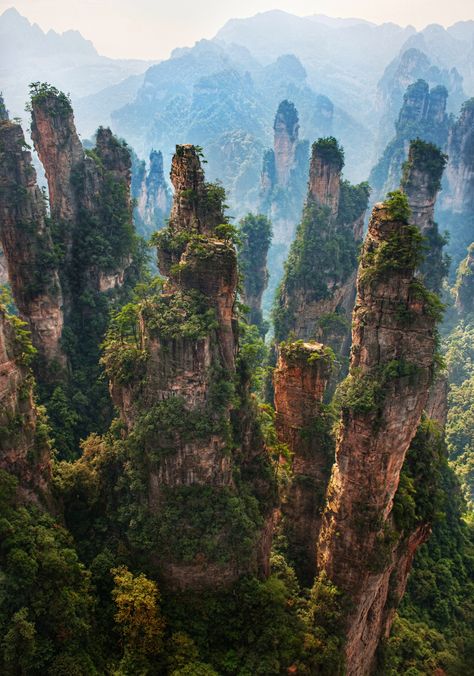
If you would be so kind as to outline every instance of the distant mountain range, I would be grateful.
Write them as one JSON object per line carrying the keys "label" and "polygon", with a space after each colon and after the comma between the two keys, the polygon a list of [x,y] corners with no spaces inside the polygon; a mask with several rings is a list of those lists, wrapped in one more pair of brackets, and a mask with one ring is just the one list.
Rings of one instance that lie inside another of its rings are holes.
{"label": "distant mountain range", "polygon": [[[33,81],[47,81],[60,89],[70,93],[74,102],[82,97],[89,96],[133,76],[143,73],[154,62],[122,59],[112,59],[99,55],[92,43],[84,38],[78,31],[70,30],[60,34],[52,30],[45,33],[37,24],[32,24],[15,9],[11,7],[0,16],[0,87],[11,113],[20,116],[24,114],[24,108],[28,95],[28,85]],[[111,102],[117,103],[112,97]]]}
{"label": "distant mountain range", "polygon": [[12,114],[21,116],[29,82],[43,79],[70,93],[75,106],[78,129],[84,137],[90,137],[99,124],[108,124],[133,145],[141,157],[147,157],[152,148],[163,150],[166,173],[175,143],[191,142],[202,146],[209,161],[207,174],[212,178],[222,177],[236,215],[256,204],[264,149],[271,146],[273,117],[280,102],[286,98],[295,104],[300,117],[300,137],[313,141],[320,135],[335,135],[346,149],[346,176],[353,181],[364,181],[394,132],[394,124],[407,86],[422,77],[432,86],[443,85],[448,89],[450,112],[457,113],[463,100],[474,94],[474,21],[460,22],[446,29],[433,24],[418,32],[413,26],[403,27],[390,23],[378,25],[358,18],[339,19],[318,15],[300,17],[278,10],[261,13],[246,19],[230,19],[211,40],[201,40],[190,48],[175,48],[170,58],[159,63],[131,60],[118,60],[100,56],[92,44],[75,31],[45,33],[12,8],[0,16],[0,89]]}

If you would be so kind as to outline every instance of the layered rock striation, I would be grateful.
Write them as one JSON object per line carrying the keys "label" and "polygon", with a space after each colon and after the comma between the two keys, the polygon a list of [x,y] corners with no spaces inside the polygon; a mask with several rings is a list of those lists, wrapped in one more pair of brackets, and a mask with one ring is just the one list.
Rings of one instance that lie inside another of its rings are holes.
{"label": "layered rock striation", "polygon": [[0,122],[0,238],[7,266],[9,279],[15,301],[21,316],[28,324],[32,334],[33,343],[41,358],[43,371],[49,364],[49,371],[64,369],[66,359],[60,342],[64,322],[63,309],[63,297],[58,275],[58,260],[53,244],[50,221],[47,216],[45,198],[36,183],[36,173],[32,165],[31,157],[20,125],[6,119]]}
{"label": "layered rock striation", "polygon": [[409,211],[407,201],[400,192],[389,200],[374,207],[361,259],[353,320],[350,374],[341,386],[339,397],[342,408],[336,443],[336,461],[332,471],[318,547],[318,567],[346,596],[348,604],[344,617],[345,650],[348,674],[369,674],[380,638],[386,630],[386,607],[392,603],[392,571],[402,575],[396,585],[401,591],[416,547],[425,537],[424,531],[410,535],[409,546],[402,558],[397,551],[400,546],[400,535],[393,518],[393,505],[405,456],[419,425],[433,379],[437,306],[415,274],[421,260],[422,240],[417,227],[408,224]]}
{"label": "layered rock striation", "polygon": [[274,122],[274,143],[273,148],[266,151],[264,155],[261,179],[261,187],[259,211],[272,221],[274,233],[274,243],[288,246],[294,234],[294,228],[302,208],[304,198],[306,182],[308,157],[308,142],[299,138],[299,119],[297,110],[292,102],[284,100],[279,105]]}
{"label": "layered rock striation", "polygon": [[169,215],[172,203],[171,192],[164,176],[163,163],[163,157],[161,151],[152,150],[149,157],[149,165],[147,173],[143,162],[143,169],[137,177],[138,184],[132,192],[136,200],[135,220],[138,232],[149,237],[153,232],[163,228]]}
{"label": "layered rock striation", "polygon": [[33,349],[29,340],[26,324],[16,317],[8,315],[3,305],[0,305],[0,469],[15,475],[18,480],[18,489],[21,500],[43,506],[51,506],[51,479],[50,448],[47,436],[47,427],[34,401],[33,390],[34,381],[29,366]]}
{"label": "layered rock striation", "polygon": [[288,543],[288,553],[299,578],[304,586],[311,586],[316,572],[316,551],[326,490],[331,467],[334,459],[333,446],[330,434],[330,418],[322,402],[331,372],[333,356],[331,352],[320,343],[298,341],[293,343],[284,343],[279,346],[277,365],[274,373],[275,415],[275,426],[279,441],[288,447],[292,455],[292,470],[290,482],[285,491],[282,506],[282,527]]}
{"label": "layered rock striation", "polygon": [[441,290],[442,280],[446,276],[448,266],[442,251],[445,241],[439,233],[438,226],[434,219],[434,215],[437,196],[441,186],[441,179],[448,158],[435,145],[419,140],[411,141],[407,161],[404,167],[401,188],[407,196],[411,212],[410,222],[417,226],[422,234],[426,239],[426,254],[420,268],[420,272],[426,286],[431,290],[439,294]]}
{"label": "layered rock striation", "polygon": [[267,264],[267,256],[272,237],[272,227],[270,222],[264,215],[255,215],[250,213],[239,223],[239,251],[238,255],[239,269],[243,277],[243,282],[241,294],[243,303],[248,307],[248,322],[257,326],[263,336],[266,332],[266,326],[263,319],[262,308],[262,300],[263,294],[268,285],[269,275]]}
{"label": "layered rock striation", "polygon": [[340,178],[345,156],[336,139],[329,137],[313,144],[309,177],[308,194],[301,221],[285,267],[285,273],[278,294],[274,310],[275,332],[277,340],[285,340],[289,335],[302,340],[313,338],[328,344],[341,354],[348,350],[348,341],[350,316],[355,298],[355,280],[357,265],[358,248],[362,238],[363,223],[369,192],[367,184],[353,186]]}
{"label": "layered rock striation", "polygon": [[127,430],[126,443],[129,454],[129,470],[142,489],[128,497],[135,508],[139,507],[156,526],[147,555],[165,583],[173,588],[192,589],[227,586],[245,572],[267,573],[274,497],[270,466],[255,420],[245,369],[238,357],[238,340],[235,307],[238,277],[236,250],[227,235],[228,227],[222,206],[223,192],[220,187],[205,182],[198,153],[193,146],[177,146],[170,171],[175,193],[169,226],[156,235],[160,270],[167,275],[167,282],[135,307],[131,326],[118,317],[110,332],[104,359],[111,384],[112,396]]}

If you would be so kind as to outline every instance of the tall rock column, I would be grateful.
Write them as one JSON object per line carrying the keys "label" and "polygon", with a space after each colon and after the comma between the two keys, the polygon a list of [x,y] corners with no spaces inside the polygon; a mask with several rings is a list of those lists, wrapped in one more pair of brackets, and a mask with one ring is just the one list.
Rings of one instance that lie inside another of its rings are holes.
{"label": "tall rock column", "polygon": [[347,597],[348,604],[344,617],[345,647],[348,674],[357,675],[369,673],[384,625],[384,609],[388,593],[393,552],[398,543],[398,535],[391,518],[393,503],[406,453],[415,434],[428,398],[434,367],[436,309],[415,274],[421,258],[422,241],[418,229],[408,224],[409,212],[407,201],[401,193],[396,193],[390,200],[374,207],[362,255],[358,278],[356,304],[353,315],[352,348],[350,374],[341,387],[342,412],[336,443],[336,461],[332,472],[318,548],[318,567]]}
{"label": "tall rock column", "polygon": [[300,580],[306,586],[311,586],[316,570],[316,549],[329,473],[334,459],[327,418],[323,411],[322,401],[332,368],[332,352],[319,343],[298,341],[294,343],[282,343],[279,348],[277,365],[274,374],[275,410],[276,414],[275,425],[279,441],[287,445],[292,454],[292,476],[282,503],[283,530],[288,542],[288,552]]}
{"label": "tall rock column", "polygon": [[244,573],[267,574],[272,533],[274,486],[269,462],[259,430],[244,363],[237,368],[238,344],[237,325],[234,313],[238,278],[236,252],[224,229],[216,226],[226,224],[220,187],[205,183],[197,150],[192,146],[177,146],[171,173],[176,192],[169,226],[155,235],[161,269],[169,275],[163,289],[155,289],[130,311],[125,325],[120,315],[109,331],[104,358],[113,398],[125,426],[124,451],[127,455],[125,484],[130,487],[123,513],[131,515],[127,530],[132,546],[139,546],[166,586],[193,590],[228,586]]}
{"label": "tall rock column", "polygon": [[277,340],[285,340],[290,336],[305,340],[313,338],[330,346],[338,353],[348,355],[350,318],[355,297],[355,282],[359,243],[361,242],[363,222],[369,195],[368,184],[354,186],[341,179],[341,172],[344,162],[344,152],[334,137],[320,139],[313,144],[308,186],[308,195],[285,268],[285,272],[276,298],[274,310],[275,333]]}
{"label": "tall rock column", "polygon": [[298,113],[293,103],[284,99],[279,105],[274,120],[274,141],[273,148],[266,151],[264,155],[262,168],[259,211],[271,219],[273,226],[275,243],[288,247],[292,239],[295,225],[304,202],[308,161],[308,142],[299,138],[299,120]]}
{"label": "tall rock column", "polygon": [[22,500],[51,506],[50,482],[51,478],[50,447],[45,431],[46,427],[34,402],[33,393],[34,381],[28,364],[31,358],[31,347],[25,324],[15,316],[9,316],[4,308],[0,303],[0,468],[16,476],[19,481],[19,492]]}
{"label": "tall rock column", "polygon": [[438,193],[441,187],[441,179],[448,158],[434,145],[418,139],[411,142],[407,162],[404,167],[401,188],[407,196],[411,211],[411,222],[419,228],[421,233],[427,239],[427,252],[420,269],[425,285],[434,292],[440,293],[442,281],[447,272],[447,266],[443,258],[442,248],[445,242],[439,233],[438,227],[434,219],[435,206]]}
{"label": "tall rock column", "polygon": [[36,183],[36,176],[20,125],[6,120],[0,122],[0,239],[7,263],[9,279],[16,304],[21,315],[30,327],[33,343],[41,358],[41,369],[47,368],[50,377],[58,376],[57,367],[64,368],[66,360],[60,343],[63,325],[63,301],[58,272],[58,265],[53,246],[44,198]]}
{"label": "tall rock column", "polygon": [[239,235],[240,239],[239,250],[239,268],[243,276],[242,300],[249,309],[248,319],[249,323],[258,326],[263,336],[266,332],[266,328],[263,321],[262,308],[262,297],[268,283],[269,275],[267,267],[267,256],[272,236],[272,227],[270,222],[264,215],[255,215],[250,213],[239,223]]}

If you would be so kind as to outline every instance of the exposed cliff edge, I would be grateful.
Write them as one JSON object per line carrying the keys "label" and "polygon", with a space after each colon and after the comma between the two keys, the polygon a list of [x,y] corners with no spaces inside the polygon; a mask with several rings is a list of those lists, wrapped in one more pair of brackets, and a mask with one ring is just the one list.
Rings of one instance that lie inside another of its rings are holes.
{"label": "exposed cliff edge", "polygon": [[470,99],[463,104],[460,115],[451,128],[446,150],[449,160],[446,172],[446,186],[441,196],[439,217],[441,222],[450,232],[450,239],[448,250],[453,260],[453,269],[456,269],[459,263],[464,257],[466,248],[472,243],[474,228],[474,105],[474,99]]}
{"label": "exposed cliff edge", "polygon": [[316,571],[316,551],[327,484],[334,457],[334,450],[330,432],[331,419],[322,403],[332,369],[333,353],[320,343],[298,341],[280,344],[277,364],[274,374],[275,408],[275,426],[280,442],[286,444],[292,454],[292,470],[291,479],[286,489],[282,504],[283,532],[288,542],[288,552],[297,574],[304,586],[311,587]]}
{"label": "exposed cliff edge", "polygon": [[44,506],[51,506],[51,481],[50,448],[45,421],[35,403],[33,395],[34,382],[29,365],[33,349],[30,342],[26,324],[14,316],[9,316],[4,307],[0,303],[0,469],[5,470],[17,477],[20,500]]}
{"label": "exposed cliff edge", "polygon": [[408,86],[404,95],[403,102],[395,127],[395,136],[386,147],[378,162],[371,172],[369,182],[373,190],[373,200],[382,199],[387,192],[397,189],[400,183],[404,164],[408,155],[409,143],[414,139],[418,138],[426,142],[431,143],[444,150],[447,142],[450,123],[446,109],[448,94],[446,87],[439,85],[431,89],[426,81],[421,79]]}
{"label": "exposed cliff edge", "polygon": [[[407,201],[401,193],[396,193],[390,200],[374,208],[363,250],[357,285],[357,298],[353,316],[352,345],[350,372],[339,393],[342,409],[336,444],[336,459],[329,486],[317,553],[319,569],[348,597],[344,628],[347,673],[352,675],[367,674],[370,670],[379,640],[386,629],[384,609],[389,598],[392,567],[400,537],[393,521],[393,503],[406,453],[416,432],[427,401],[433,375],[435,347],[435,327],[438,305],[415,275],[422,253],[422,240],[417,227],[408,225],[409,211]],[[416,546],[425,537],[420,534],[414,536],[402,569],[407,570]]]}
{"label": "exposed cliff edge", "polygon": [[335,138],[329,137],[313,144],[309,178],[308,194],[301,221],[285,267],[285,272],[274,307],[275,335],[278,340],[284,340],[290,335],[299,339],[314,338],[328,344],[338,352],[348,350],[347,340],[349,332],[350,318],[355,296],[355,280],[357,265],[358,247],[362,237],[363,222],[368,200],[369,190],[366,184],[353,186],[340,178],[345,156]]}
{"label": "exposed cliff edge", "polygon": [[242,301],[249,308],[248,317],[249,323],[257,326],[263,336],[268,328],[264,324],[262,312],[262,296],[268,284],[269,274],[267,267],[267,256],[272,237],[272,227],[270,222],[264,215],[255,215],[250,213],[240,221],[238,232],[239,236],[238,257],[239,269],[243,277],[242,292]]}
{"label": "exposed cliff edge", "polygon": [[163,580],[172,588],[193,589],[228,586],[245,572],[268,573],[274,491],[269,462],[255,420],[255,412],[249,396],[245,368],[238,358],[238,342],[235,306],[238,276],[236,251],[228,236],[228,227],[222,206],[223,188],[205,182],[198,153],[193,146],[177,146],[171,171],[175,193],[169,226],[157,234],[155,241],[158,247],[160,270],[169,276],[162,290],[157,289],[134,308],[134,314],[125,325],[119,316],[110,331],[104,359],[111,384],[111,393],[128,431],[126,443],[130,453],[127,473],[144,488],[128,496],[136,508],[143,510],[156,525],[148,555]]}
{"label": "exposed cliff edge", "polygon": [[58,262],[53,245],[50,222],[47,217],[45,200],[36,183],[36,173],[32,165],[31,157],[20,125],[6,119],[0,122],[0,238],[7,265],[9,279],[18,309],[23,319],[28,322],[32,335],[33,344],[38,351],[42,361],[41,370],[47,369],[51,377],[53,371],[64,368],[66,360],[60,341],[64,322],[62,292],[59,281]]}
{"label": "exposed cliff edge", "polygon": [[411,142],[408,154],[408,159],[404,167],[401,188],[407,196],[411,212],[410,222],[419,228],[421,233],[426,239],[426,254],[420,268],[420,272],[427,288],[439,294],[441,290],[442,281],[448,271],[448,262],[443,256],[442,250],[446,240],[439,233],[438,226],[434,219],[434,214],[437,196],[441,186],[441,180],[448,158],[434,145],[417,139]]}
{"label": "exposed cliff edge", "polygon": [[162,229],[165,225],[169,215],[172,203],[171,192],[164,176],[163,163],[163,156],[161,151],[152,150],[149,157],[148,173],[144,162],[140,163],[135,178],[136,185],[132,185],[132,196],[136,199],[135,220],[138,232],[144,236],[150,236],[154,231]]}
{"label": "exposed cliff edge", "polygon": [[274,243],[288,246],[294,234],[294,228],[303,205],[306,182],[309,148],[308,141],[299,139],[299,119],[297,110],[292,102],[284,100],[279,105],[274,122],[274,146],[264,154],[261,178],[261,187],[259,211],[267,216],[272,222],[274,230]]}

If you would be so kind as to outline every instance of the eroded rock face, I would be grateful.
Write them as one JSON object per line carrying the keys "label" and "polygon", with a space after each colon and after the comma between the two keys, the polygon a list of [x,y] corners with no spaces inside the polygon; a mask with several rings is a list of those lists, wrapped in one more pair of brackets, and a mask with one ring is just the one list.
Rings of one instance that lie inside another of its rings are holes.
{"label": "eroded rock face", "polygon": [[18,124],[5,120],[0,123],[0,237],[14,298],[21,315],[30,327],[33,343],[40,355],[45,366],[51,366],[53,362],[62,369],[66,361],[60,343],[64,320],[63,315],[63,299],[59,280],[58,269],[43,196],[36,183],[36,174],[31,161],[31,153],[27,150],[22,129]]}
{"label": "eroded rock face", "polygon": [[150,153],[148,174],[143,176],[139,193],[137,207],[140,219],[144,226],[146,234],[160,229],[165,226],[165,221],[168,217],[170,212],[172,200],[170,191],[168,185],[165,180],[163,168],[163,157],[161,151],[154,150]]}
{"label": "eroded rock face", "polygon": [[444,207],[449,209],[454,213],[474,212],[474,99],[471,99],[464,104],[459,118],[451,129],[448,142],[447,154],[450,158],[446,173],[449,185],[449,189],[443,197]]}
{"label": "eroded rock face", "polygon": [[[347,673],[353,675],[369,673],[380,636],[385,629],[383,608],[387,599],[391,561],[399,542],[391,520],[393,502],[406,453],[415,434],[427,401],[433,373],[435,342],[435,321],[415,281],[415,268],[418,260],[413,228],[393,218],[386,205],[378,204],[374,208],[362,256],[357,285],[357,297],[353,317],[351,367],[349,378],[341,387],[342,413],[336,441],[336,462],[332,471],[318,547],[318,567],[348,598],[345,626]],[[406,251],[406,259],[385,257],[387,243],[398,251]],[[404,311],[410,316],[410,324],[404,322]]]}
{"label": "eroded rock face", "polygon": [[276,243],[288,246],[294,233],[294,229],[303,204],[305,191],[308,161],[308,142],[299,139],[299,120],[298,113],[293,103],[285,99],[279,105],[274,122],[274,143],[273,148],[265,152],[263,160],[259,211],[270,219],[273,225],[274,239]]}
{"label": "eroded rock face", "polygon": [[[245,572],[268,574],[272,527],[271,482],[263,469],[268,463],[262,439],[255,423],[255,413],[245,377],[235,369],[238,344],[234,309],[238,281],[236,252],[233,245],[215,227],[225,222],[220,193],[213,192],[205,182],[197,150],[192,146],[178,146],[172,165],[172,178],[176,191],[169,227],[161,231],[158,240],[160,267],[170,274],[163,290],[140,306],[136,333],[138,342],[128,345],[110,343],[105,356],[112,396],[128,431],[129,443],[145,429],[156,429],[140,443],[140,457],[130,460],[132,466],[140,465],[147,492],[135,498],[146,503],[150,519],[159,521],[178,511],[183,490],[199,512],[206,514],[220,504],[216,523],[206,525],[206,544],[200,544],[198,515],[184,509],[180,517],[181,543],[157,545],[158,556],[151,552],[151,560],[165,584],[173,588],[192,589],[227,586]],[[247,525],[234,532],[232,522],[217,523],[235,504],[248,518]],[[128,357],[131,349],[136,356],[130,377],[124,379],[120,350]],[[248,512],[247,489],[257,498],[258,514]],[[181,553],[183,538],[191,537],[193,556]],[[223,561],[221,550],[225,542],[226,554]]]}
{"label": "eroded rock face", "polygon": [[283,530],[288,541],[289,551],[299,578],[305,586],[311,586],[316,570],[316,550],[326,489],[333,457],[326,420],[322,411],[322,402],[331,371],[332,364],[331,355],[321,343],[299,341],[280,345],[277,364],[274,375],[275,409],[275,424],[279,441],[287,445],[292,454],[292,477],[284,497],[282,506]]}
{"label": "eroded rock face", "polygon": [[344,160],[343,152],[334,138],[328,137],[313,144],[307,199],[293,245],[288,258],[287,267],[276,303],[275,333],[278,340],[285,340],[290,334],[304,340],[314,338],[330,346],[338,353],[347,354],[349,349],[350,317],[355,297],[355,285],[358,245],[362,236],[363,222],[369,194],[367,185],[353,186],[340,178]]}
{"label": "eroded rock face", "polygon": [[276,179],[278,184],[283,187],[287,187],[290,176],[295,164],[297,146],[299,138],[299,121],[297,112],[293,104],[285,100],[281,102],[277,111],[274,123],[274,148]]}
{"label": "eroded rock face", "polygon": [[35,148],[43,165],[48,182],[51,216],[58,223],[64,222],[69,223],[77,220],[78,203],[73,178],[84,158],[84,151],[76,130],[72,108],[67,98],[62,94],[57,96],[51,93],[40,97],[32,106],[32,118],[31,133]]}
{"label": "eroded rock face", "polygon": [[407,162],[402,180],[401,187],[407,196],[411,211],[411,222],[419,227],[421,233],[427,240],[427,252],[420,270],[426,285],[430,290],[440,293],[442,280],[447,271],[442,252],[444,241],[439,233],[438,226],[434,219],[434,213],[437,196],[441,186],[441,179],[447,158],[435,145],[416,140],[411,142]]}
{"label": "eroded rock face", "polygon": [[455,290],[456,290],[456,307],[461,314],[465,316],[474,313],[474,242],[468,249],[468,253],[466,257],[461,263],[459,267],[458,272]]}
{"label": "eroded rock face", "polygon": [[315,202],[322,206],[328,207],[332,218],[336,217],[338,213],[339,205],[341,173],[343,165],[343,160],[340,153],[334,152],[332,148],[327,149],[324,144],[319,143],[314,145],[311,160],[309,176],[309,194]]}
{"label": "eroded rock face", "polygon": [[19,494],[22,500],[42,505],[51,505],[50,487],[51,473],[49,444],[44,434],[40,434],[38,413],[33,397],[33,378],[27,364],[27,356],[20,332],[25,329],[21,322],[15,318],[9,318],[4,309],[0,305],[0,468],[14,474],[19,480]]}

